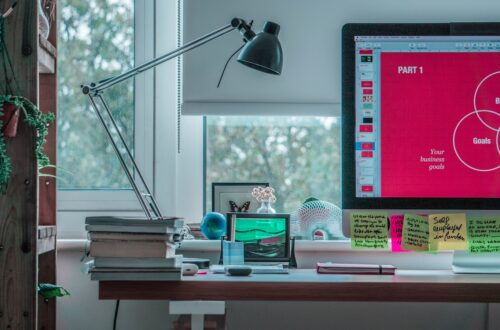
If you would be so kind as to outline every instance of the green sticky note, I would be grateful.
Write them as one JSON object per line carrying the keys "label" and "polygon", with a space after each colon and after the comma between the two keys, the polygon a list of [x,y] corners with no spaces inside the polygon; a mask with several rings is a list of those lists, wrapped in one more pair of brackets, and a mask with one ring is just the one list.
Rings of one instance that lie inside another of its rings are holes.
{"label": "green sticky note", "polygon": [[403,222],[402,243],[403,249],[415,251],[429,251],[429,224],[427,216],[421,216],[413,214],[405,214]]}
{"label": "green sticky note", "polygon": [[351,245],[353,249],[388,249],[388,214],[385,212],[357,212],[355,213],[351,213]]}
{"label": "green sticky note", "polygon": [[500,216],[475,216],[473,217],[468,217],[467,220],[468,246],[468,251],[472,253],[496,253],[500,252]]}

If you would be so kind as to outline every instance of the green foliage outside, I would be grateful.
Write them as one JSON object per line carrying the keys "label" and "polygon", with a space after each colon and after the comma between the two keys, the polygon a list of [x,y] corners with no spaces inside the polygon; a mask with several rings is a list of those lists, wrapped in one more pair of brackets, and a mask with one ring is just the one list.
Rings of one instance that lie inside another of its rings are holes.
{"label": "green foliage outside", "polygon": [[[88,98],[82,94],[80,87],[82,83],[94,82],[123,72],[134,66],[134,9],[132,0],[121,1],[111,0],[61,0],[58,4],[58,17],[59,21],[58,58],[58,167],[63,170],[57,173],[62,179],[57,181],[61,189],[116,189],[129,188],[128,182],[95,113],[91,110]],[[105,91],[105,98],[129,144],[133,146],[134,120],[134,81],[127,81]]]}
{"label": "green foliage outside", "polygon": [[208,117],[206,127],[206,182],[207,210],[211,210],[211,182],[269,182],[276,191],[277,202],[273,207],[279,212],[293,212],[310,196],[340,205],[340,174],[341,157],[340,150],[340,121],[336,118],[306,117]]}

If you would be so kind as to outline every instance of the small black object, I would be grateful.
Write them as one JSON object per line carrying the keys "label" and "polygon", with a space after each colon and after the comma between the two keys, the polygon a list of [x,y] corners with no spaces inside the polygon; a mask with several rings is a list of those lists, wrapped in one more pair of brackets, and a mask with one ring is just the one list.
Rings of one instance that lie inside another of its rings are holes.
{"label": "small black object", "polygon": [[220,255],[218,264],[221,265],[223,265],[223,243],[226,238],[227,237],[223,235],[222,237],[221,235],[220,242]]}
{"label": "small black object", "polygon": [[120,304],[120,300],[117,300],[115,306],[114,316],[113,321],[113,330],[116,330],[117,322],[118,313]]}
{"label": "small black object", "polygon": [[232,266],[226,266],[225,269],[225,274],[229,276],[249,276],[252,272],[252,268],[248,266],[240,265],[236,265]]}
{"label": "small black object", "polygon": [[294,269],[295,269],[298,267],[295,255],[295,237],[291,236],[293,237],[290,237],[291,245],[291,254],[289,262],[289,268]]}
{"label": "small black object", "polygon": [[183,263],[186,264],[194,264],[200,269],[209,269],[210,265],[210,261],[209,259],[197,258],[183,258]]}

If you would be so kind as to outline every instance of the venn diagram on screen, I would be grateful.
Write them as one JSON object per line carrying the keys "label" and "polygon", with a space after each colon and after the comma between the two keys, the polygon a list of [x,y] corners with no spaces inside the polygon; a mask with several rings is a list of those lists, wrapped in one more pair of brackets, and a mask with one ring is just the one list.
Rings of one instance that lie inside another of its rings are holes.
{"label": "venn diagram on screen", "polygon": [[481,80],[477,86],[474,94],[473,107],[472,111],[460,119],[456,125],[453,135],[453,145],[454,151],[459,160],[467,167],[472,170],[482,172],[494,171],[500,168],[500,95],[500,71],[496,71],[488,75]]}

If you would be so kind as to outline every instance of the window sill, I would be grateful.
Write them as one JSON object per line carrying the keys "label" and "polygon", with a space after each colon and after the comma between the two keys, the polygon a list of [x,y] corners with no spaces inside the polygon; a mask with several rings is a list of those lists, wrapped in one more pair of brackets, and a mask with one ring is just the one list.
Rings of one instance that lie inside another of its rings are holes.
{"label": "window sill", "polygon": [[[387,250],[352,250],[350,240],[334,241],[304,241],[296,241],[296,252],[340,252],[363,253],[392,253]],[[216,252],[220,251],[220,241],[216,240],[186,240],[181,243],[180,251],[193,252],[199,251],[204,252]],[[57,246],[59,251],[83,251],[88,243],[88,240],[84,239],[57,239]],[[441,251],[435,254],[452,254],[454,251]],[[401,256],[405,254],[397,254]]]}

